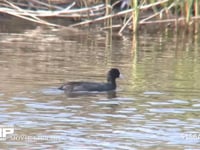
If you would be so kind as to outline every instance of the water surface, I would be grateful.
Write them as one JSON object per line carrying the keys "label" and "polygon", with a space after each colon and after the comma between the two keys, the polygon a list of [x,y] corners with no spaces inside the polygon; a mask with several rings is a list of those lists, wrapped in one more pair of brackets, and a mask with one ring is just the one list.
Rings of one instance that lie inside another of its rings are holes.
{"label": "water surface", "polygon": [[[35,29],[29,29],[18,32],[6,33],[2,32],[0,35],[0,64],[1,68],[0,77],[1,82],[0,87],[0,123],[6,127],[10,126],[15,128],[14,134],[12,134],[4,141],[0,141],[1,148],[13,147],[17,149],[44,149],[90,149],[94,150],[105,149],[131,150],[144,149],[152,150],[159,149],[198,149],[200,142],[200,121],[199,117],[200,109],[200,83],[199,79],[200,73],[200,51],[198,37],[183,36],[166,34],[154,35],[143,34],[138,37],[127,37],[112,35],[108,33],[101,34],[84,31],[73,31],[53,29],[44,29],[39,27]],[[125,77],[123,80],[117,80],[118,88],[116,92],[106,93],[98,93],[79,95],[67,95],[63,92],[56,89],[64,82],[84,80],[104,82],[106,73],[111,67],[115,67],[119,68]]]}

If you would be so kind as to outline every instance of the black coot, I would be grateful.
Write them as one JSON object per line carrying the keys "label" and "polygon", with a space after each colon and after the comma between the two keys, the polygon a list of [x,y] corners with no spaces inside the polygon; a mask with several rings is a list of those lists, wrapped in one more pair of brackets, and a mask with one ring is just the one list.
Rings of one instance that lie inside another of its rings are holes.
{"label": "black coot", "polygon": [[61,90],[65,90],[67,92],[79,92],[83,91],[87,92],[96,91],[100,92],[104,91],[108,91],[115,90],[117,86],[116,83],[116,78],[118,78],[120,77],[120,73],[118,69],[117,68],[113,68],[111,69],[110,69],[107,75],[107,83],[88,82],[69,82],[65,84],[64,84],[60,87],[58,88]]}

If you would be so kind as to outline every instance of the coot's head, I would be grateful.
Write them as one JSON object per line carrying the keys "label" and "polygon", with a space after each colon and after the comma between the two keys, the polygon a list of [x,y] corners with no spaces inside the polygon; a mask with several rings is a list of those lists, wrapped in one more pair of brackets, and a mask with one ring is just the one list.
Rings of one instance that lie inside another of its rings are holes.
{"label": "coot's head", "polygon": [[115,79],[120,77],[120,73],[118,69],[117,68],[113,68],[111,69],[110,69],[107,75],[107,81],[111,81],[115,80]]}

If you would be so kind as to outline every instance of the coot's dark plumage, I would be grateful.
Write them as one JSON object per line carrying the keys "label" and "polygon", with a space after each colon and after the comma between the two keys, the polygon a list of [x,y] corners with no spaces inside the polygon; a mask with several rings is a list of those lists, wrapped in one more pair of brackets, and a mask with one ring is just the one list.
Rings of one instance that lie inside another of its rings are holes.
{"label": "coot's dark plumage", "polygon": [[69,82],[61,86],[59,89],[64,90],[67,92],[72,92],[87,91],[85,92],[97,91],[101,92],[102,91],[108,91],[115,90],[117,85],[116,84],[116,78],[119,78],[120,77],[120,73],[118,69],[117,68],[114,68],[110,69],[107,75],[107,83],[88,82]]}

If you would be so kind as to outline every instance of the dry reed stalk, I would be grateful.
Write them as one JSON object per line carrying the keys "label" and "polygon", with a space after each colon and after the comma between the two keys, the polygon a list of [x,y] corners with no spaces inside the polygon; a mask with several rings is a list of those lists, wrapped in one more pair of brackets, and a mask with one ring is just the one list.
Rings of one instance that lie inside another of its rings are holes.
{"label": "dry reed stalk", "polygon": [[[127,14],[132,13],[133,10],[131,9],[127,9],[129,10],[126,10],[119,12],[115,14],[111,14],[106,16],[101,17],[91,20],[89,20],[78,23],[71,25],[71,27],[74,27],[83,25],[97,22],[110,18],[111,18],[124,15]],[[162,1],[156,2],[156,3],[143,6],[140,6],[139,9],[141,10],[151,8],[152,6],[156,6],[160,4],[168,2],[170,0],[164,0]]]}

